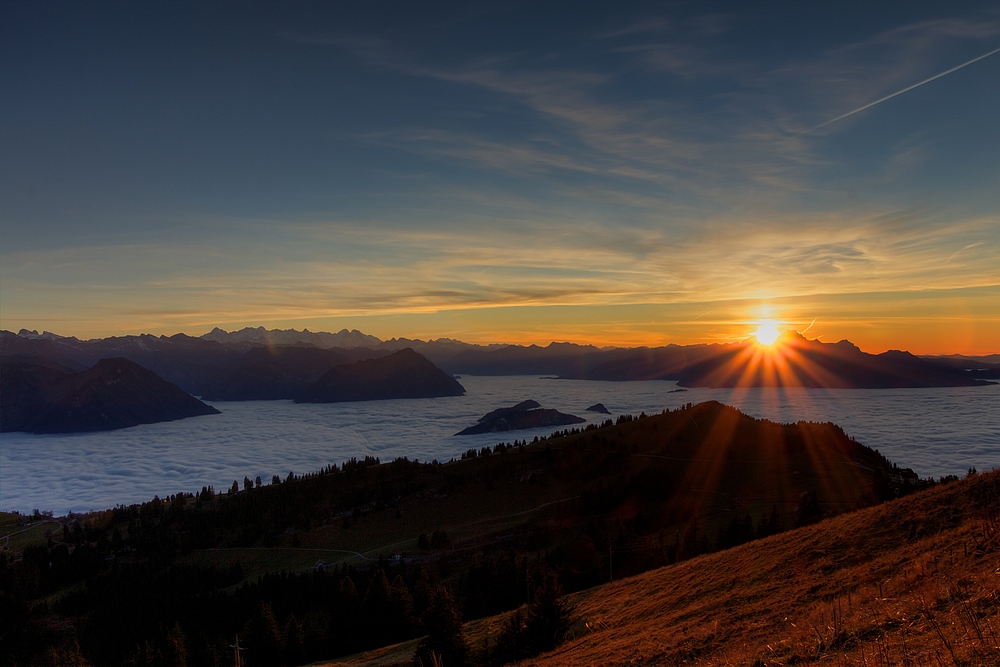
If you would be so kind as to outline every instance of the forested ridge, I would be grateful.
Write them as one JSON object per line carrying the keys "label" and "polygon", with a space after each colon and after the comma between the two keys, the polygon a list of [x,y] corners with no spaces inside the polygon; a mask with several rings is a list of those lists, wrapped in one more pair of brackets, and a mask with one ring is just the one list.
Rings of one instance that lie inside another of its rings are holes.
{"label": "forested ridge", "polygon": [[[904,494],[930,484],[850,438],[833,424],[779,424],[753,419],[715,402],[652,415],[623,416],[598,426],[562,431],[528,444],[519,440],[468,452],[455,462],[352,460],[311,474],[238,481],[223,494],[209,488],[64,520],[50,537],[0,554],[1,664],[218,665],[231,663],[230,645],[238,632],[248,665],[296,665],[422,636],[443,618],[479,618],[579,589],[741,543]],[[530,609],[493,654],[466,653],[449,661],[497,662],[530,649]],[[266,559],[297,557],[296,565]]]}

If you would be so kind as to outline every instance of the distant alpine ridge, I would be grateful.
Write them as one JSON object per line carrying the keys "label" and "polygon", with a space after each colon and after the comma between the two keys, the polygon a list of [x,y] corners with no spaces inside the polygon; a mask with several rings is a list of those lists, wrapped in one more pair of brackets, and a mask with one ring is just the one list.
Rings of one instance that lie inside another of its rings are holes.
{"label": "distant alpine ridge", "polygon": [[205,340],[213,341],[230,346],[282,346],[307,345],[321,348],[378,347],[382,342],[379,338],[354,330],[343,329],[335,334],[324,332],[311,332],[307,329],[299,331],[293,329],[283,330],[267,330],[263,327],[252,328],[248,327],[238,331],[227,332],[217,327],[200,337]]}
{"label": "distant alpine ridge", "polygon": [[[919,357],[898,350],[869,355],[847,341],[824,343],[787,331],[774,346],[765,349],[752,340],[728,344],[670,345],[659,347],[607,348],[559,342],[546,345],[477,345],[447,338],[425,341],[402,338],[385,340],[354,330],[343,329],[336,333],[255,328],[229,332],[216,328],[199,338],[178,333],[172,336],[134,335],[85,340],[37,331],[0,332],[0,355],[3,359],[51,363],[78,373],[106,358],[123,358],[143,366],[192,395],[213,401],[240,400],[319,400],[320,395],[346,401],[396,397],[385,382],[381,393],[342,370],[332,376],[356,386],[358,399],[352,399],[350,390],[317,384],[333,369],[370,361],[357,369],[380,368],[373,362],[409,348],[436,368],[420,370],[415,364],[402,364],[418,375],[409,386],[437,387],[440,396],[454,395],[456,388],[435,375],[545,375],[568,379],[613,380],[670,380],[686,387],[782,386],[858,388],[977,386],[1000,378],[1000,356],[976,357],[959,356]],[[414,395],[427,395],[414,389]]]}
{"label": "distant alpine ridge", "polygon": [[[219,412],[193,396],[213,401],[271,400],[290,399],[305,402],[334,402],[457,396],[466,392],[459,382],[408,346],[392,352],[384,343],[376,349],[364,347],[315,347],[308,340],[331,342],[331,338],[307,336],[287,346],[296,336],[238,336],[225,342],[183,335],[163,336],[140,335],[82,341],[75,338],[23,330],[18,334],[0,330],[3,393],[0,397],[0,430],[44,433],[107,430]],[[343,343],[364,339],[349,333],[336,339]]]}

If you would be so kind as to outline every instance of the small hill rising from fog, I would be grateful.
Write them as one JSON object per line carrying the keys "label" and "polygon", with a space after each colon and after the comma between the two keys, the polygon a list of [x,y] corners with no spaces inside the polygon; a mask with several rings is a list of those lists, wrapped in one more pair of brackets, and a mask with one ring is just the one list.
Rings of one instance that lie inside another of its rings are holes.
{"label": "small hill rising from fog", "polygon": [[121,358],[103,359],[87,370],[76,372],[47,365],[13,361],[3,363],[0,381],[0,402],[4,406],[0,418],[0,431],[28,431],[36,433],[66,433],[110,430],[203,415],[218,414],[218,410],[209,406],[139,365]]}
{"label": "small hill rising from fog", "polygon": [[532,400],[527,400],[510,407],[498,408],[488,413],[479,419],[476,424],[466,428],[455,435],[461,436],[466,435],[568,425],[582,423],[586,420],[577,416],[560,412],[554,409],[543,409],[540,404]]}
{"label": "small hill rising from fog", "polygon": [[426,398],[463,395],[465,391],[460,383],[409,347],[386,356],[332,367],[314,384],[305,390],[296,398],[297,402],[317,403],[412,398]]}

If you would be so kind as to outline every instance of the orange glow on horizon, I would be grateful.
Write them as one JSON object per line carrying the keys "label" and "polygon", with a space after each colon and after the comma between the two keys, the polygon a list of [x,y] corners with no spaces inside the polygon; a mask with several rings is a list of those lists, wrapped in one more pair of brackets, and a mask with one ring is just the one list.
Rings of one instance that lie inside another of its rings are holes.
{"label": "orange glow on horizon", "polygon": [[383,340],[405,338],[426,340],[448,338],[474,344],[549,345],[552,341],[617,348],[739,343],[753,337],[765,343],[766,322],[774,322],[774,330],[799,331],[810,339],[831,343],[846,339],[868,353],[877,354],[892,349],[908,351],[916,355],[954,354],[985,355],[1000,353],[1000,286],[960,298],[950,295],[896,295],[888,301],[885,297],[825,297],[802,303],[788,299],[672,304],[639,304],[615,306],[537,306],[455,309],[434,312],[375,314],[327,313],[295,317],[270,312],[250,313],[209,312],[143,313],[127,319],[103,318],[88,310],[88,319],[75,319],[71,313],[61,318],[11,317],[5,308],[0,328],[16,332],[23,327],[86,339],[139,334],[200,336],[217,326],[231,332],[247,327],[335,332],[355,329]]}

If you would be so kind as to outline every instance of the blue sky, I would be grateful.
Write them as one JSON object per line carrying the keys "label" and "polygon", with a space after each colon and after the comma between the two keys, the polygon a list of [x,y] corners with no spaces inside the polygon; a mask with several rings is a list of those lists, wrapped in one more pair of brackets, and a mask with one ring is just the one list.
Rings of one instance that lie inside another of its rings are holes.
{"label": "blue sky", "polygon": [[88,336],[133,332],[172,333],[255,325],[325,329],[356,327],[377,335],[547,342],[554,339],[626,344],[738,339],[763,316],[829,338],[850,338],[870,348],[906,347],[926,351],[1000,352],[1000,52],[835,122],[830,120],[1000,48],[1000,10],[987,3],[652,3],[313,4],[51,3],[0,3],[0,264],[0,325]]}

